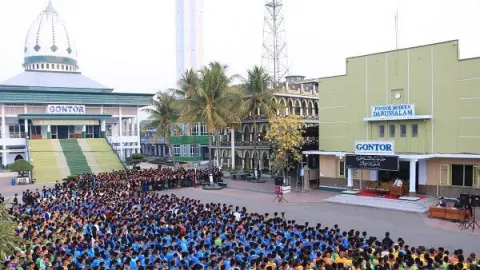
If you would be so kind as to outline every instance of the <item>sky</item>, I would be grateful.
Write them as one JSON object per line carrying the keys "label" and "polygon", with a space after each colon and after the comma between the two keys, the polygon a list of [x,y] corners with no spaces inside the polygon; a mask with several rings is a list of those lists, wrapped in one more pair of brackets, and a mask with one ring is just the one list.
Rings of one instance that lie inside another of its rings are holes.
{"label": "sky", "polygon": [[[456,39],[460,39],[460,58],[466,58],[480,56],[480,37],[478,29],[480,25],[480,0],[474,0],[318,0],[284,0],[284,8],[290,75],[304,75],[311,78],[345,74],[345,58],[360,55],[395,49],[395,11],[399,8],[399,44],[402,48]],[[175,0],[53,0],[54,6],[68,26],[69,32],[76,42],[80,71],[85,75],[120,92],[141,92],[152,93],[159,90],[175,87]],[[243,75],[250,68],[261,63],[264,10],[264,0],[204,0],[205,62],[216,61],[229,65],[229,73]],[[25,38],[30,25],[46,6],[49,0],[0,0],[0,82],[22,72],[23,50]]]}

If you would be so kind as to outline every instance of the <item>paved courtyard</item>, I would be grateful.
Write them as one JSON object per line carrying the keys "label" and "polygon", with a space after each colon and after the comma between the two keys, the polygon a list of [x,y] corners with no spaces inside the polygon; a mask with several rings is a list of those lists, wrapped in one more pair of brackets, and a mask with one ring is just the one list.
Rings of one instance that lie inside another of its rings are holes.
{"label": "paved courtyard", "polygon": [[[313,190],[309,192],[294,192],[284,195],[289,202],[280,204],[272,202],[275,197],[271,180],[266,183],[251,183],[243,181],[226,180],[228,188],[218,191],[209,191],[198,188],[187,188],[162,191],[162,193],[174,193],[178,196],[184,196],[201,200],[207,202],[223,203],[247,207],[248,211],[261,213],[286,212],[286,219],[293,219],[301,223],[308,222],[312,224],[320,223],[324,226],[332,226],[337,223],[343,229],[348,230],[353,229],[367,232],[382,239],[384,232],[389,231],[394,239],[401,237],[412,246],[438,247],[442,246],[452,251],[459,248],[463,248],[465,252],[480,252],[480,229],[474,231],[460,231],[457,223],[441,220],[428,218],[425,213],[413,213],[330,202],[340,193]],[[32,189],[41,188],[41,184],[34,186],[3,186],[0,192],[9,197],[27,188]]]}

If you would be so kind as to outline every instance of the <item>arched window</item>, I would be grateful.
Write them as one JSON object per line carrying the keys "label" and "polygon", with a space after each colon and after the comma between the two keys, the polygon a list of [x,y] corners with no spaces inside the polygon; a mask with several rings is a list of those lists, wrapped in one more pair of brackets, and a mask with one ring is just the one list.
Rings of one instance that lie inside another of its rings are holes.
{"label": "arched window", "polygon": [[39,64],[36,64],[36,69],[39,69]]}
{"label": "arched window", "polygon": [[44,64],[41,64],[41,69],[44,69]]}
{"label": "arched window", "polygon": [[15,161],[19,160],[23,160],[24,159],[23,156],[19,155],[18,154],[15,158]]}
{"label": "arched window", "polygon": [[46,64],[46,68],[49,69],[50,69],[50,65],[48,64]]}
{"label": "arched window", "polygon": [[65,65],[62,65],[62,70],[65,70]]}
{"label": "arched window", "polygon": [[57,64],[56,67],[57,70],[59,70],[59,64]]}

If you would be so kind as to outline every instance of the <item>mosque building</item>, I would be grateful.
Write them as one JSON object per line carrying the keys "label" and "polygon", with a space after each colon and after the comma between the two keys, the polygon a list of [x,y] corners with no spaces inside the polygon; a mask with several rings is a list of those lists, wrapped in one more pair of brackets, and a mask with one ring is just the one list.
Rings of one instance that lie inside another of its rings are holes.
{"label": "mosque building", "polygon": [[[80,140],[62,140],[66,139],[103,139],[121,160],[134,153],[140,152],[139,119],[140,108],[151,104],[152,94],[138,93],[120,93],[89,78],[80,73],[77,58],[77,50],[64,22],[50,1],[44,11],[38,16],[29,29],[25,42],[23,67],[26,71],[0,83],[0,154],[0,164],[6,166],[18,159],[32,159],[30,155],[47,154],[49,147],[55,149],[59,144],[79,142],[81,150],[85,150]],[[37,140],[45,141],[44,150],[39,150],[34,154],[32,149],[39,144]],[[99,171],[98,166],[89,165],[91,171]],[[91,145],[91,152],[95,151],[95,145]],[[84,158],[89,159],[87,154],[83,154]]]}

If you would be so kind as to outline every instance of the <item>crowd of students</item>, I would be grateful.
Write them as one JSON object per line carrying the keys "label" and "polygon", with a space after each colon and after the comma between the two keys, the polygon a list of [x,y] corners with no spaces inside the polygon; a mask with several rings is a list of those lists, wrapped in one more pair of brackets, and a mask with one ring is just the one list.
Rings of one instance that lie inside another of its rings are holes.
{"label": "crowd of students", "polygon": [[[11,212],[15,218],[16,226],[15,230],[22,241],[18,251],[3,262],[6,269],[99,269],[128,269],[132,270],[151,269],[210,269],[214,270],[233,269],[312,269],[331,270],[336,269],[397,270],[434,269],[449,270],[476,269],[477,261],[475,254],[465,254],[459,249],[451,253],[443,248],[412,247],[399,238],[395,242],[387,232],[381,240],[364,232],[352,230],[342,230],[339,226],[327,227],[321,225],[299,224],[294,220],[286,220],[283,215],[263,213],[249,213],[246,208],[224,204],[216,204],[150,191],[160,187],[189,186],[190,170],[158,170],[130,171],[80,176],[75,180],[31,193],[32,200],[12,205]],[[197,171],[205,181],[206,171]],[[143,183],[148,183],[153,188],[143,189]]]}

